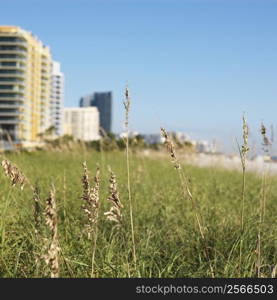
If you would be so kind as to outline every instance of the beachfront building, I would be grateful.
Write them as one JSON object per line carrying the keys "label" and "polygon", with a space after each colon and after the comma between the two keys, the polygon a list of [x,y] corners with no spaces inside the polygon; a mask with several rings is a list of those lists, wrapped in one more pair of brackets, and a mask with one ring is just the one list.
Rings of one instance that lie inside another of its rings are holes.
{"label": "beachfront building", "polygon": [[106,134],[112,131],[112,92],[95,92],[95,93],[85,96],[80,99],[80,107],[97,107],[100,114],[100,124],[101,128],[105,130]]}
{"label": "beachfront building", "polygon": [[99,135],[99,110],[95,107],[74,107],[72,108],[64,108],[64,134],[70,135],[74,137],[75,139],[79,140],[88,141],[99,140],[100,136]]}
{"label": "beachfront building", "polygon": [[59,136],[63,135],[63,119],[64,97],[64,75],[61,71],[60,63],[55,61],[53,61],[52,68],[51,92],[50,113],[50,121],[52,126],[54,126],[55,136]]}
{"label": "beachfront building", "polygon": [[51,124],[50,119],[51,77],[52,61],[50,49],[46,46],[36,37],[30,32],[24,30],[16,26],[0,26],[0,129],[2,137],[24,145],[35,143],[40,140],[40,134],[44,132]]}

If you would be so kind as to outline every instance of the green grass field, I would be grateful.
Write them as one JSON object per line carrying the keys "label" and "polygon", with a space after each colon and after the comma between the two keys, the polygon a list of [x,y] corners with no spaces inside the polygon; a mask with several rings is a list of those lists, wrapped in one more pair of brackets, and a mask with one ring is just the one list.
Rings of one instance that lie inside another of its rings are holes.
{"label": "green grass field", "polygon": [[[242,234],[240,227],[241,189],[242,182],[241,173],[210,168],[196,168],[185,164],[181,167],[188,175],[190,187],[202,216],[202,222],[205,234],[205,246],[201,239],[190,201],[183,194],[180,183],[178,173],[168,159],[147,158],[136,154],[130,154],[130,176],[137,264],[133,260],[127,183],[126,158],[123,152],[110,152],[102,153],[80,149],[75,151],[55,152],[40,151],[29,153],[13,153],[4,155],[21,170],[33,185],[37,181],[40,187],[42,207],[49,194],[52,182],[55,186],[58,215],[58,230],[60,249],[60,277],[90,277],[91,271],[92,242],[83,231],[86,218],[81,207],[83,203],[82,192],[83,161],[87,161],[92,180],[95,174],[97,162],[101,168],[100,198],[101,205],[98,226],[98,237],[95,258],[95,277],[211,277],[210,265],[212,265],[216,277],[256,277],[257,242],[262,181],[259,177],[252,174],[246,174],[245,228]],[[49,277],[49,270],[43,259],[45,239],[48,233],[42,215],[42,233],[39,238],[35,235],[34,218],[34,203],[31,189],[26,185],[22,192],[19,187],[12,187],[9,180],[1,169],[0,185],[0,277]],[[261,225],[261,277],[271,277],[273,268],[277,263],[277,191],[276,178],[272,177],[267,179],[266,190],[266,211],[264,221]],[[123,225],[118,230],[103,214],[110,209],[110,204],[107,200],[109,189],[109,178],[108,165],[112,168],[117,177],[119,195],[122,203]]]}

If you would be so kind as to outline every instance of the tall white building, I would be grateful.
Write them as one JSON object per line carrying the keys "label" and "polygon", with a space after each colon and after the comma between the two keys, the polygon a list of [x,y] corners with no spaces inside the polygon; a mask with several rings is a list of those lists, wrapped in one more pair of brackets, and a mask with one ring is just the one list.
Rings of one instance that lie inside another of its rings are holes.
{"label": "tall white building", "polygon": [[76,107],[72,108],[64,108],[64,134],[72,135],[74,138],[79,139],[84,141],[88,141],[99,140],[100,136],[99,135],[100,118],[98,109],[95,107]]}
{"label": "tall white building", "polygon": [[57,136],[59,136],[63,135],[63,123],[64,125],[63,119],[64,115],[63,111],[64,105],[64,75],[61,71],[60,64],[59,62],[53,61],[52,68],[52,81],[51,94],[50,113],[50,117],[51,125],[55,127],[56,128],[55,132]]}

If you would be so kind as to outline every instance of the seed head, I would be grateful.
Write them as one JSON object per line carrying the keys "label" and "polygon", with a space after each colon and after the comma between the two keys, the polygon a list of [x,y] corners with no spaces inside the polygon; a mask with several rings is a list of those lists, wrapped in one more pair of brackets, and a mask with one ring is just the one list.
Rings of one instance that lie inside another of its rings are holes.
{"label": "seed head", "polygon": [[54,186],[53,186],[50,192],[50,194],[46,201],[45,216],[46,225],[49,227],[51,234],[51,239],[50,246],[48,250],[48,252],[44,257],[46,263],[49,267],[51,274],[51,278],[55,278],[59,277],[59,253],[60,251],[58,239],[58,229],[57,214],[55,196],[55,191]]}
{"label": "seed head", "polygon": [[82,208],[87,218],[87,224],[85,225],[86,229],[88,231],[89,237],[94,228],[95,224],[97,223],[100,204],[99,200],[100,180],[100,170],[97,166],[96,175],[94,179],[94,186],[92,187],[90,186],[87,166],[85,161],[83,164],[84,172],[84,174],[82,179],[83,187],[83,194],[82,198],[84,201],[84,205],[83,203]]}
{"label": "seed head", "polygon": [[131,102],[129,94],[128,86],[127,88],[126,86],[125,91],[125,100],[123,102],[125,110],[125,125],[126,129],[128,128],[129,120],[129,114]]}
{"label": "seed head", "polygon": [[165,128],[162,128],[161,126],[161,137],[164,138],[164,144],[166,147],[171,157],[171,160],[174,165],[175,168],[177,169],[181,169],[181,167],[176,155],[175,151],[175,147]]}
{"label": "seed head", "polygon": [[14,187],[15,185],[19,184],[19,185],[22,191],[23,190],[26,180],[25,176],[20,171],[17,167],[11,164],[11,162],[5,159],[5,160],[2,161],[2,166],[4,170],[6,176],[10,178],[12,186]]}
{"label": "seed head", "polygon": [[271,143],[268,137],[267,136],[267,130],[263,123],[261,123],[261,129],[260,129],[263,140],[263,143],[262,144],[264,152],[268,153],[269,151],[269,147],[271,144]]}
{"label": "seed head", "polygon": [[249,150],[248,144],[249,128],[247,123],[246,120],[245,116],[243,116],[243,138],[242,153],[245,157],[245,159]]}
{"label": "seed head", "polygon": [[107,200],[111,202],[111,207],[109,211],[104,213],[104,215],[106,215],[108,220],[116,223],[117,228],[118,227],[122,225],[122,215],[121,210],[123,206],[120,200],[119,195],[117,188],[117,184],[116,175],[112,172],[114,171],[110,170],[110,178],[109,182],[110,182],[109,192],[110,192],[109,196]]}

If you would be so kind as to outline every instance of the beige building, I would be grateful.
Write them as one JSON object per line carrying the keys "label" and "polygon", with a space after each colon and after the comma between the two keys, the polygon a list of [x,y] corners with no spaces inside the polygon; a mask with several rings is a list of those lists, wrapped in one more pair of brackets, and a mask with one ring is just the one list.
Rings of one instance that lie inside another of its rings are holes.
{"label": "beige building", "polygon": [[75,138],[80,140],[87,141],[99,140],[99,125],[100,121],[98,108],[94,107],[76,107],[72,108],[64,108],[64,134],[72,135]]}
{"label": "beige building", "polygon": [[50,50],[30,32],[24,30],[16,26],[0,26],[0,128],[2,136],[8,136],[14,141],[20,144],[27,144],[39,141],[39,134],[44,132],[50,125],[50,114],[51,80],[51,70],[52,62]]}

